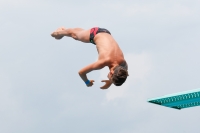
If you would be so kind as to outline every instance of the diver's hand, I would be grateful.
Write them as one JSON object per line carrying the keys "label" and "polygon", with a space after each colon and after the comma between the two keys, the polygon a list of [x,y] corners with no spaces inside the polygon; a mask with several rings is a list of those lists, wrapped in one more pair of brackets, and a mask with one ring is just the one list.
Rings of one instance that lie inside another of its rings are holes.
{"label": "diver's hand", "polygon": [[103,89],[108,89],[111,85],[112,83],[108,80],[103,80],[100,82],[105,82],[105,85],[99,88]]}
{"label": "diver's hand", "polygon": [[96,81],[93,80],[90,80],[90,83],[86,85],[88,86],[86,87],[90,87],[94,84],[92,83]]}

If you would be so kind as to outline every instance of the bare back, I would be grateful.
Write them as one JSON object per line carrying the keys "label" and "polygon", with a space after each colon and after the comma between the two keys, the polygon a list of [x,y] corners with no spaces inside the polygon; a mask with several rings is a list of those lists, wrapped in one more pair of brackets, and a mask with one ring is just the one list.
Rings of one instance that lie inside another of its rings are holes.
{"label": "bare back", "polygon": [[112,64],[118,65],[125,61],[124,58],[124,56],[119,46],[112,36],[110,34],[104,33],[98,33],[95,37],[94,39],[99,55],[98,59],[101,60],[105,60],[107,62],[107,66],[111,67],[109,66]]}

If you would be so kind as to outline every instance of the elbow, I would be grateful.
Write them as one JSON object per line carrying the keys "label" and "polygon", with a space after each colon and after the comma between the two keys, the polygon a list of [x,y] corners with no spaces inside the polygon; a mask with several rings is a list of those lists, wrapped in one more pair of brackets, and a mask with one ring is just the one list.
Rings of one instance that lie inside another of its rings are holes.
{"label": "elbow", "polygon": [[79,75],[83,75],[84,73],[81,71],[78,72]]}
{"label": "elbow", "polygon": [[79,70],[78,74],[81,75],[81,72]]}

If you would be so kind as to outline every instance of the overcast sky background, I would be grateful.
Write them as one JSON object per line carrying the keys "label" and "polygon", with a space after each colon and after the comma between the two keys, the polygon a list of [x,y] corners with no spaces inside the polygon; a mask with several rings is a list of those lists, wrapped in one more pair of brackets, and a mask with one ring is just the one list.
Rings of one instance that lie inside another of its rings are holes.
{"label": "overcast sky background", "polygon": [[[185,109],[180,111],[148,103],[147,99],[177,92],[200,88],[200,59],[200,44],[200,24],[200,1],[196,0],[191,1],[187,0],[169,0],[165,1],[131,0],[122,1],[116,0],[103,0],[99,1],[89,0],[60,0],[56,1],[48,0],[0,0],[0,109],[0,132],[5,133],[121,133],[199,133],[200,108],[197,107]],[[95,61],[98,57],[96,47],[92,44],[85,44],[74,40],[70,38],[64,38],[58,41],[50,36],[52,32],[62,26],[67,28],[78,27],[88,29],[97,26],[108,29],[112,34],[122,49],[129,66],[129,76],[125,84],[121,87],[117,87],[113,85],[107,90],[101,90],[100,87],[104,84],[100,81],[107,78],[108,68],[87,74],[89,79],[94,79],[95,83],[93,87],[87,88],[83,81],[79,78],[78,72],[81,68]]]}

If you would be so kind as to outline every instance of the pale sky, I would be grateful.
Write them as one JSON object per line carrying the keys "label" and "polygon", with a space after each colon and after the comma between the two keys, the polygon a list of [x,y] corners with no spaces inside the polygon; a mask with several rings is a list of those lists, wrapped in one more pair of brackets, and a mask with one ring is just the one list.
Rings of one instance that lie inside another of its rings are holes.
{"label": "pale sky", "polygon": [[[134,0],[121,1],[117,0],[105,0],[97,1],[87,0],[83,1],[79,0],[61,0],[57,1],[37,0],[0,0],[0,113],[0,133],[92,133],[199,133],[199,107],[195,107],[181,110],[177,110],[148,103],[148,99],[168,94],[200,88],[200,84],[199,80],[200,76],[199,44],[200,40],[199,36],[200,32],[200,1],[196,0],[191,1],[187,0],[150,1],[146,0],[142,0],[138,1]],[[55,40],[49,35],[55,30],[62,26],[69,28],[73,28],[78,27],[88,29],[96,26],[108,29],[116,40],[121,48],[129,65],[129,76],[126,82],[123,86],[117,87],[113,85],[107,90],[101,90],[100,87],[104,84],[100,81],[107,78],[108,68],[105,68],[99,71],[94,71],[88,74],[88,79],[95,79],[94,87],[88,88],[78,75],[78,71],[83,67],[93,62],[99,57],[96,48],[93,44],[85,44],[66,37],[61,40]]]}

